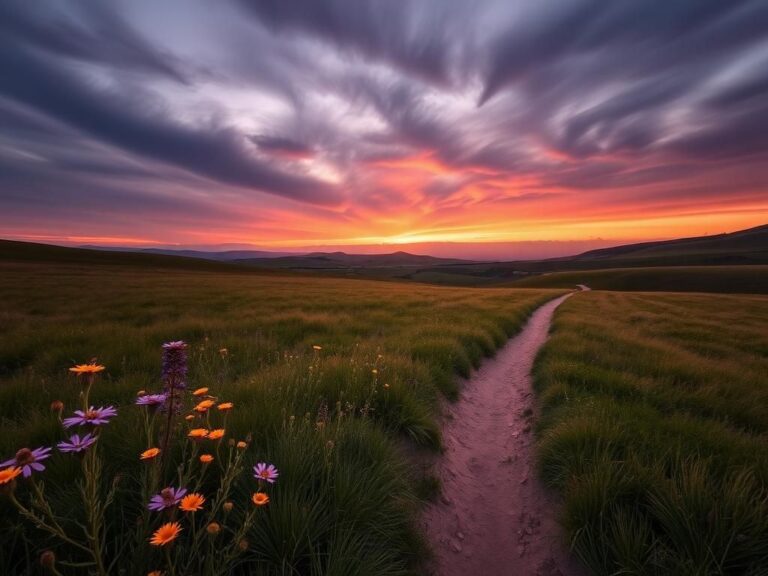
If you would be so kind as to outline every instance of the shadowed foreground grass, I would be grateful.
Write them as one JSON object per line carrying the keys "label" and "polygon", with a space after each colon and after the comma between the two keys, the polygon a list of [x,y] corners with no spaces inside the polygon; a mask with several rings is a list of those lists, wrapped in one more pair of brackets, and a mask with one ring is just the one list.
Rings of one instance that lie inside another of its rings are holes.
{"label": "shadowed foreground grass", "polygon": [[[89,265],[0,262],[0,458],[10,458],[20,446],[50,446],[64,436],[49,404],[62,399],[68,412],[77,407],[79,385],[66,368],[94,357],[108,368],[92,396],[97,404],[116,404],[120,413],[107,427],[101,442],[109,458],[110,474],[121,473],[117,502],[129,502],[141,444],[139,410],[131,405],[138,390],[160,390],[160,344],[170,340],[185,340],[191,344],[189,387],[207,386],[222,399],[236,403],[227,423],[227,437],[238,438],[253,433],[251,459],[275,462],[281,474],[270,505],[255,525],[243,569],[248,574],[408,574],[422,550],[412,522],[419,485],[430,484],[422,471],[410,468],[398,446],[403,438],[436,448],[440,442],[434,407],[440,395],[456,396],[455,374],[465,374],[519,329],[530,312],[559,291],[533,290],[475,290],[313,278],[242,275],[199,271]],[[0,502],[0,574],[34,573],[38,552],[57,545],[18,520],[4,502]],[[75,523],[81,516],[72,498],[76,465],[62,455],[54,455],[42,477],[52,498]],[[127,507],[115,506],[110,519],[108,553],[119,558],[121,541],[136,515]],[[148,558],[122,558],[124,574],[147,574]]]}
{"label": "shadowed foreground grass", "polygon": [[575,295],[557,311],[553,335],[537,360],[536,382],[544,410],[539,430],[542,477],[565,494],[564,524],[572,536],[575,551],[596,574],[677,575],[768,575],[768,324],[768,297],[613,293],[592,292]]}

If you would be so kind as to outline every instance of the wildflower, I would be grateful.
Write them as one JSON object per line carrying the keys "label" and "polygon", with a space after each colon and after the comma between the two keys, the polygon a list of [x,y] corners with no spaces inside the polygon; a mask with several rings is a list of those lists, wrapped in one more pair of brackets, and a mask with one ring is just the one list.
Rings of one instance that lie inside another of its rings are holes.
{"label": "wildflower", "polygon": [[193,396],[202,396],[207,394],[210,388],[206,387],[195,389],[192,393]]}
{"label": "wildflower", "polygon": [[164,404],[167,398],[166,394],[144,394],[146,395],[141,395],[136,399],[135,404],[141,406],[153,407],[158,407]]}
{"label": "wildflower", "polygon": [[387,383],[386,383],[382,386],[386,389],[389,389],[390,387],[391,386]]}
{"label": "wildflower", "polygon": [[96,409],[92,406],[86,411],[79,410],[75,411],[76,416],[64,419],[63,422],[64,427],[67,428],[78,425],[86,425],[97,426],[108,423],[111,418],[117,415],[117,411],[113,406],[103,407]]}
{"label": "wildflower", "polygon": [[155,531],[149,543],[156,546],[163,546],[173,542],[178,536],[182,528],[178,522],[170,522],[163,525]]}
{"label": "wildflower", "polygon": [[218,410],[223,411],[227,411],[231,410],[234,406],[232,402],[226,402],[219,404],[217,407]]}
{"label": "wildflower", "polygon": [[245,552],[248,548],[249,547],[249,543],[247,539],[243,538],[238,543],[238,547],[241,551]]}
{"label": "wildflower", "polygon": [[223,357],[226,357],[228,354],[228,349],[226,348],[222,348],[219,350],[219,354]]}
{"label": "wildflower", "polygon": [[64,407],[64,403],[60,400],[55,400],[51,402],[50,408],[52,412],[57,412],[61,413],[63,411]]}
{"label": "wildflower", "polygon": [[269,483],[274,483],[279,475],[278,471],[274,465],[262,462],[253,467],[255,479],[262,481],[265,481]]}
{"label": "wildflower", "polygon": [[55,553],[51,550],[45,550],[40,554],[39,561],[42,567],[52,571],[55,567],[56,559]]}
{"label": "wildflower", "polygon": [[188,437],[194,440],[199,440],[208,437],[209,433],[208,429],[200,428],[192,429],[188,432]]}
{"label": "wildflower", "polygon": [[89,375],[93,375],[102,371],[105,370],[105,366],[101,365],[98,365],[94,362],[87,364],[76,365],[73,367],[69,368],[69,371],[75,373],[79,376],[86,374]]}
{"label": "wildflower", "polygon": [[230,501],[226,501],[222,506],[223,509],[225,513],[229,513],[233,510],[234,506],[234,504]]}
{"label": "wildflower", "polygon": [[208,437],[211,440],[218,440],[222,438],[225,434],[226,430],[224,429],[214,429],[209,432]]}
{"label": "wildflower", "polygon": [[313,345],[312,348],[317,351],[323,350],[322,349],[322,347],[318,345]]}
{"label": "wildflower", "polygon": [[194,420],[195,416],[196,415],[190,414],[188,415],[186,415],[185,418],[186,421],[190,421]]}
{"label": "wildflower", "polygon": [[159,570],[153,570],[146,575],[149,576],[164,576],[165,573]]}
{"label": "wildflower", "polygon": [[154,447],[149,449],[148,449],[141,453],[140,458],[142,460],[150,460],[156,457],[162,451],[158,448]]}
{"label": "wildflower", "polygon": [[84,451],[93,445],[98,439],[90,433],[87,433],[82,438],[77,434],[73,434],[68,441],[62,441],[57,444],[58,449],[62,452],[78,453]]}
{"label": "wildflower", "polygon": [[171,341],[163,344],[162,376],[167,388],[183,388],[187,385],[185,381],[187,372],[187,344],[182,341]]}
{"label": "wildflower", "polygon": [[146,394],[146,390],[142,389],[138,391],[137,394],[138,397],[144,396]]}
{"label": "wildflower", "polygon": [[373,369],[371,370],[372,374],[376,375],[378,372],[378,370],[377,369]]}
{"label": "wildflower", "polygon": [[221,527],[220,526],[217,522],[211,522],[206,526],[206,530],[209,534],[213,536],[217,535],[220,531]]}
{"label": "wildflower", "polygon": [[12,481],[22,473],[22,469],[18,467],[11,467],[0,470],[0,485],[4,485],[9,483]]}
{"label": "wildflower", "polygon": [[243,441],[238,441],[236,445],[237,448],[242,450],[243,449],[247,448],[247,443]]}
{"label": "wildflower", "polygon": [[214,457],[210,454],[202,454],[199,458],[199,459],[202,464],[207,464],[211,463],[214,459]]}
{"label": "wildflower", "polygon": [[197,412],[204,413],[215,404],[215,401],[208,399],[209,400],[204,400],[197,404],[193,409]]}
{"label": "wildflower", "polygon": [[205,501],[205,497],[198,493],[192,493],[187,495],[182,498],[179,505],[179,509],[185,512],[195,512],[201,510]]}
{"label": "wildflower", "polygon": [[159,493],[151,497],[148,509],[154,511],[159,511],[176,506],[186,494],[187,490],[184,488],[180,488],[166,487]]}
{"label": "wildflower", "polygon": [[263,506],[269,503],[269,496],[262,492],[255,492],[252,497],[252,502],[257,506]]}
{"label": "wildflower", "polygon": [[39,462],[46,459],[50,456],[51,448],[45,447],[41,447],[34,450],[23,448],[17,451],[15,457],[4,462],[0,463],[0,467],[13,466],[21,468],[24,477],[29,478],[32,474],[33,470],[40,472],[45,470],[45,466]]}

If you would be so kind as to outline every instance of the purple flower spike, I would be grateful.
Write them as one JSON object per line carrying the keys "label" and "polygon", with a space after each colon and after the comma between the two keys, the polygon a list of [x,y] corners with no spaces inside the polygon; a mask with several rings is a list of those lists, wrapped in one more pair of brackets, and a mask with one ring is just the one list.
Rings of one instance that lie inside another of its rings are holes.
{"label": "purple flower spike", "polygon": [[255,479],[262,481],[265,481],[271,484],[275,482],[279,475],[278,471],[274,465],[262,462],[253,467]]}
{"label": "purple flower spike", "polygon": [[98,440],[90,432],[81,438],[78,434],[73,434],[69,439],[69,441],[62,441],[57,444],[58,449],[62,452],[75,453],[83,452],[94,444]]}
{"label": "purple flower spike", "polygon": [[34,450],[23,448],[16,453],[15,457],[0,464],[0,468],[4,468],[10,466],[21,467],[23,477],[28,478],[32,475],[33,471],[42,472],[46,467],[39,462],[46,459],[50,456],[51,448],[47,447],[41,447]]}
{"label": "purple flower spike", "polygon": [[186,384],[187,366],[187,344],[182,341],[174,341],[163,344],[162,377],[166,387],[166,391],[170,388],[185,388]]}
{"label": "purple flower spike", "polygon": [[136,399],[135,404],[141,406],[156,407],[164,404],[167,398],[165,394],[150,394],[141,396]]}
{"label": "purple flower spike", "polygon": [[187,492],[187,489],[183,488],[179,488],[167,487],[157,494],[151,497],[148,509],[152,511],[161,511],[167,508],[175,507]]}
{"label": "purple flower spike", "polygon": [[103,407],[96,409],[92,406],[86,411],[79,410],[75,411],[75,416],[64,419],[62,423],[65,428],[80,425],[88,425],[97,426],[107,424],[111,418],[117,415],[117,411],[113,406]]}

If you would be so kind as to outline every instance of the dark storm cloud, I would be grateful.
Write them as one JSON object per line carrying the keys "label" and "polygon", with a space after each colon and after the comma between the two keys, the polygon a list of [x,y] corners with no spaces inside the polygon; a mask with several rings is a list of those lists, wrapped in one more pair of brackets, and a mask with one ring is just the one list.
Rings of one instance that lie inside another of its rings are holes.
{"label": "dark storm cloud", "polygon": [[454,3],[420,2],[409,0],[392,2],[385,0],[295,0],[288,2],[281,0],[237,0],[257,17],[260,22],[274,30],[303,32],[369,58],[381,60],[407,71],[437,82],[447,82],[452,62],[453,49],[462,39],[452,35],[458,32],[456,19],[451,19],[444,9]]}
{"label": "dark storm cloud", "polygon": [[331,187],[313,179],[281,172],[260,163],[250,156],[239,134],[226,127],[211,126],[204,129],[191,128],[171,122],[164,115],[145,112],[141,103],[117,94],[101,92],[71,74],[66,74],[29,50],[7,42],[0,42],[0,93],[104,141],[139,155],[166,162],[223,183],[262,190],[297,200],[321,204],[336,203],[340,197]]}

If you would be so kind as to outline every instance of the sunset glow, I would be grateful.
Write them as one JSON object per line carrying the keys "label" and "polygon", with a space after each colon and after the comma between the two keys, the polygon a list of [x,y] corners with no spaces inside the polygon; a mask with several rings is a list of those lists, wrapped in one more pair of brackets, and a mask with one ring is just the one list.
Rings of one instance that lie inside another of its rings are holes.
{"label": "sunset glow", "polygon": [[[597,20],[586,20],[592,5],[584,0],[549,0],[519,9],[505,2],[270,2],[254,0],[171,2],[163,6],[126,0],[107,3],[8,2],[0,8],[0,237],[40,242],[130,246],[210,246],[235,244],[278,250],[339,246],[354,251],[449,243],[458,257],[484,243],[488,257],[519,257],[512,243],[555,241],[566,254],[590,242],[605,244],[727,232],[768,223],[768,100],[765,80],[768,52],[764,31],[748,24],[765,16],[764,2],[686,2],[687,10],[671,11],[654,2],[613,5]],[[581,26],[582,34],[564,38],[562,31]]]}

